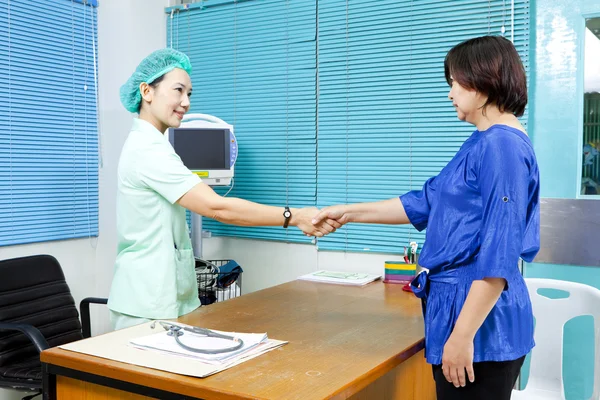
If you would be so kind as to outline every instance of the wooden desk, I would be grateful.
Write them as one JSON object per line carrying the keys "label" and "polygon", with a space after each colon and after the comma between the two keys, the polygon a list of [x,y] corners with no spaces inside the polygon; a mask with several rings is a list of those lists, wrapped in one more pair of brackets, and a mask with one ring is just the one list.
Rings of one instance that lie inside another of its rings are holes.
{"label": "wooden desk", "polygon": [[202,379],[178,375],[86,355],[57,348],[49,349],[41,354],[44,377],[44,396],[48,399],[148,399],[182,399],[193,398],[226,400],[233,399],[344,399],[361,400],[386,399],[421,400],[436,399],[431,370],[423,356],[424,336],[420,302],[411,294],[401,291],[401,285],[390,285],[377,282],[361,288],[295,281],[201,308],[179,319],[181,323],[228,331],[265,332],[272,338],[289,341],[287,345],[212,376]]}

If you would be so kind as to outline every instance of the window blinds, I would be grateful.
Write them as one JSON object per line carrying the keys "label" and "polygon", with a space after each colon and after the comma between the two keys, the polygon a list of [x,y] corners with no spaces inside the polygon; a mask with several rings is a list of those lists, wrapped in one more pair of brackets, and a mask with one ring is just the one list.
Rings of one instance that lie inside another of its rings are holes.
{"label": "window blinds", "polygon": [[97,23],[97,1],[50,0],[31,1],[21,0],[0,0],[0,78],[0,245],[6,245],[93,236],[98,235],[98,142],[96,82],[95,78]]}
{"label": "window blinds", "polygon": [[[169,41],[176,48],[190,53],[194,67],[194,90],[193,111],[214,114],[234,124],[239,141],[240,158],[236,168],[236,185],[231,195],[256,201],[282,205],[289,198],[292,205],[312,204],[315,192],[317,206],[383,200],[420,188],[426,179],[438,173],[475,128],[458,120],[447,95],[449,88],[444,78],[443,60],[449,49],[460,42],[481,35],[504,35],[513,41],[528,72],[529,68],[529,0],[456,1],[448,0],[365,0],[273,1],[212,1],[167,10]],[[334,234],[318,240],[319,249],[397,253],[413,239],[423,244],[424,234],[409,226],[349,224]],[[204,225],[216,235],[302,241],[301,236],[283,236],[280,229],[231,228],[210,222]],[[520,121],[526,126],[528,110]]]}

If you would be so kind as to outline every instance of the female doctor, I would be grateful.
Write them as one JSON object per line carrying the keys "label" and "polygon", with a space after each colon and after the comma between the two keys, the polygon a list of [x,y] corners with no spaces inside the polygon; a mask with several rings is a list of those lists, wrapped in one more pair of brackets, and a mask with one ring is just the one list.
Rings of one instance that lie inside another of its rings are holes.
{"label": "female doctor", "polygon": [[419,258],[419,264],[426,269],[413,280],[413,290],[424,302],[425,336],[425,354],[428,362],[432,364],[438,400],[509,399],[525,356],[534,346],[532,309],[526,285],[518,269],[518,257],[531,262],[539,249],[539,172],[532,144],[517,118],[523,114],[527,101],[526,77],[519,55],[510,41],[502,37],[487,36],[469,40],[454,47],[447,55],[444,63],[446,80],[450,86],[449,97],[459,119],[473,125],[477,128],[438,175],[426,181],[423,188],[386,201],[336,206],[324,209],[314,222],[330,217],[342,223],[361,222],[392,224],[412,224],[420,231],[427,228],[426,241]]}
{"label": "female doctor", "polygon": [[154,52],[141,62],[134,73],[120,90],[121,102],[129,112],[138,113],[121,153],[118,169],[117,224],[118,247],[114,275],[108,302],[113,328],[120,329],[155,319],[172,319],[190,312],[200,306],[195,275],[195,263],[186,221],[185,209],[224,223],[245,226],[296,226],[308,235],[322,236],[335,230],[336,221],[327,221],[315,227],[310,220],[319,211],[315,208],[297,209],[263,205],[236,198],[221,197],[183,165],[164,133],[170,127],[179,127],[184,116],[189,109],[192,90],[190,61],[186,55],[173,49],[162,49]]}

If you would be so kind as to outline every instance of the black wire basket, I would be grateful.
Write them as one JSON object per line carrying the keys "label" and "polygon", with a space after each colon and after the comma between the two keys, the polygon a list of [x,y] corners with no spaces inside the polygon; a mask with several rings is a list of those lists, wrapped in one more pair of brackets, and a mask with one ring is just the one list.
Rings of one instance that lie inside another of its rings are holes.
{"label": "black wire basket", "polygon": [[199,297],[202,305],[208,305],[220,301],[224,301],[241,295],[242,287],[242,270],[236,262],[232,260],[209,260],[195,259],[195,265]]}

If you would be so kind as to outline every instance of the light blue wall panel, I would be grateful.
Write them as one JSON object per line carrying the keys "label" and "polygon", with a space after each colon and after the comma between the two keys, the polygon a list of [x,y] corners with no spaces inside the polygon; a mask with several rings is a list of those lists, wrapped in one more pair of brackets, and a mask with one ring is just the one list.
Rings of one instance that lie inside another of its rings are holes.
{"label": "light blue wall panel", "polygon": [[[585,17],[600,16],[600,3],[596,0],[534,0],[532,4],[532,38],[530,104],[530,125],[529,129],[540,167],[542,197],[557,198],[576,198],[579,191],[578,181],[581,171],[581,148],[583,105],[583,40],[585,25]],[[580,319],[569,324],[565,330],[564,370],[567,399],[587,399],[592,395],[593,373],[593,334],[588,320]],[[600,288],[600,268],[546,264],[526,265],[525,273],[526,277],[538,277],[576,281]]]}

